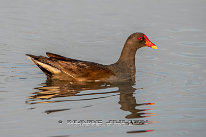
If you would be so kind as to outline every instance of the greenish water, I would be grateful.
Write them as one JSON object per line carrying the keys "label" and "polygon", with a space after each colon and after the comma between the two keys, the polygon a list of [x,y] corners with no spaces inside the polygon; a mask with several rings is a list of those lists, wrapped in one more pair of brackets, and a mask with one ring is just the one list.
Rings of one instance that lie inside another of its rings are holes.
{"label": "greenish water", "polygon": [[[82,1],[68,0],[37,0],[33,1],[23,0],[16,1],[0,0],[0,121],[0,135],[4,137],[65,137],[69,136],[100,137],[110,136],[119,137],[132,136],[187,137],[192,137],[196,136],[201,137],[205,135],[206,121],[205,110],[206,102],[206,94],[205,90],[206,82],[206,65],[205,61],[206,57],[206,25],[205,10],[206,2],[202,0],[184,0],[180,1],[148,0],[144,1],[136,0],[122,1],[124,0],[116,0],[112,1],[106,0],[86,0]],[[73,58],[107,64],[115,62],[119,56],[123,45],[127,37],[134,32],[144,32],[149,38],[153,42],[158,46],[159,50],[154,50],[146,47],[139,50],[136,55],[136,64],[137,72],[135,85],[125,84],[118,84],[112,85],[99,84],[73,85],[56,81],[53,82],[47,81],[43,73],[24,56],[27,53],[38,55],[44,55],[47,51]],[[85,123],[89,120],[93,120],[97,124],[81,125],[70,124],[76,120]],[[113,119],[113,125],[108,122]],[[130,124],[136,120],[137,124]],[[130,125],[124,124],[129,121]],[[119,121],[121,124],[117,125]]]}

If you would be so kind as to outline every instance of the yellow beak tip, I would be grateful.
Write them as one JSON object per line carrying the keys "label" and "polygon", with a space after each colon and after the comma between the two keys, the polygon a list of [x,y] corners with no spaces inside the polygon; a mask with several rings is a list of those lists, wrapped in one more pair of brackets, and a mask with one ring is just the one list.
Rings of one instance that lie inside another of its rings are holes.
{"label": "yellow beak tip", "polygon": [[158,49],[157,46],[153,46],[150,48],[157,49]]}

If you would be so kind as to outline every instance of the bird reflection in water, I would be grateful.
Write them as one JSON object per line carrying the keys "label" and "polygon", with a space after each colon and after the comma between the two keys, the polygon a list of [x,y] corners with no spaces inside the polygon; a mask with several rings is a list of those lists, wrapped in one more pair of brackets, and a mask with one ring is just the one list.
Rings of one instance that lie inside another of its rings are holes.
{"label": "bird reflection in water", "polygon": [[[27,101],[29,104],[48,103],[60,102],[71,101],[93,100],[95,99],[106,98],[111,96],[115,96],[119,94],[119,91],[99,92],[85,93],[82,91],[94,90],[92,91],[103,89],[107,89],[117,87],[108,83],[84,83],[86,82],[79,83],[69,82],[68,84],[68,81],[52,80],[47,80],[45,84],[41,87],[34,88],[39,90],[40,91],[32,93],[33,95],[29,97],[29,100]],[[73,100],[69,99],[53,100],[51,99],[60,99],[60,97],[64,97],[81,96],[102,95],[104,94],[109,94],[104,96],[91,98],[86,98]],[[117,93],[116,94],[110,95],[108,95],[113,93]]]}
{"label": "bird reflection in water", "polygon": [[[147,111],[152,109],[140,109],[136,108],[139,106],[148,105],[154,105],[154,103],[141,103],[137,104],[136,101],[135,97],[133,93],[137,90],[141,90],[142,88],[137,89],[133,87],[135,83],[118,83],[114,84],[108,83],[75,83],[66,81],[52,80],[47,80],[45,84],[42,87],[34,88],[40,90],[37,92],[31,93],[34,95],[29,96],[29,98],[27,101],[28,104],[50,103],[60,102],[73,101],[77,101],[92,100],[111,97],[114,96],[119,96],[121,101],[117,102],[120,104],[120,109],[124,111],[130,112],[130,114],[126,115],[125,118],[128,119],[137,119],[141,118],[150,117],[152,116],[152,113],[147,113]],[[66,109],[48,110],[44,112],[48,114],[55,112],[70,110],[71,109]],[[126,133],[135,133],[150,132],[154,130],[147,130],[141,131],[143,130],[139,131],[129,131]],[[75,97],[73,96],[77,96],[78,99],[73,99],[75,98],[70,99],[67,97]],[[94,90],[90,93],[86,92],[86,93],[83,91],[88,91],[90,90]],[[107,91],[103,90],[100,89],[107,89]],[[151,124],[152,122],[148,123],[146,124]]]}
{"label": "bird reflection in water", "polygon": [[154,105],[154,103],[143,103],[137,104],[136,101],[135,96],[134,98],[133,93],[138,89],[136,89],[131,86],[127,85],[128,86],[120,86],[119,89],[120,95],[120,99],[119,104],[121,105],[120,109],[122,109],[122,110],[131,112],[132,113],[128,115],[124,118],[130,119],[137,118],[141,118],[148,117],[152,116],[153,113],[147,113],[145,112],[152,109],[139,109],[135,108],[138,106],[147,105]]}

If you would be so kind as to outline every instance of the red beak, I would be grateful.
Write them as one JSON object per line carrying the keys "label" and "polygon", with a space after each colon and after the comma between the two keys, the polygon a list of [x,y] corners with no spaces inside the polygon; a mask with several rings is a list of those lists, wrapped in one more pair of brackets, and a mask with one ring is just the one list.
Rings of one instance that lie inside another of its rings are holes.
{"label": "red beak", "polygon": [[145,42],[146,46],[147,46],[154,49],[158,49],[156,45],[150,41],[146,35],[144,35],[145,40],[146,38],[146,44]]}

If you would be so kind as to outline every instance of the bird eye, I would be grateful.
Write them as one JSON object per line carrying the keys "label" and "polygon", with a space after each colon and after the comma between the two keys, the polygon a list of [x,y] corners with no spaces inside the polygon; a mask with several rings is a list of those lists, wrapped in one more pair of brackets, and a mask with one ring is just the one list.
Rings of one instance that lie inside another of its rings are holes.
{"label": "bird eye", "polygon": [[138,37],[138,40],[142,40],[142,37]]}

